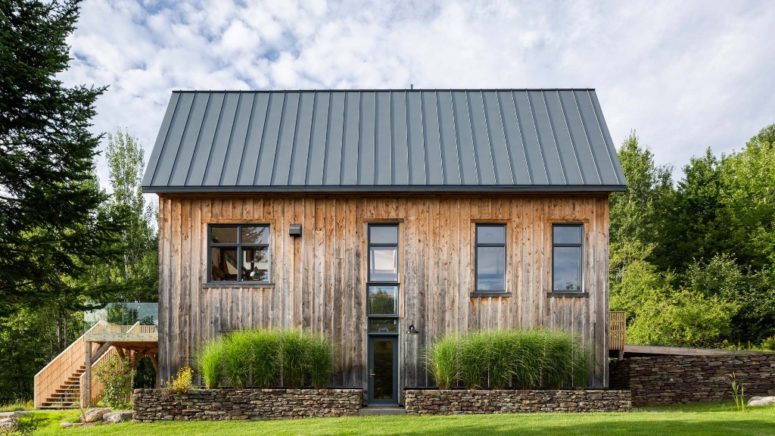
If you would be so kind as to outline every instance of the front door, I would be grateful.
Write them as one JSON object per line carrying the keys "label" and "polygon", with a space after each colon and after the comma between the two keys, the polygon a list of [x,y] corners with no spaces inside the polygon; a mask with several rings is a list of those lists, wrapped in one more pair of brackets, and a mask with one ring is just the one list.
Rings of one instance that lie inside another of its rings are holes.
{"label": "front door", "polygon": [[369,367],[369,386],[368,388],[370,404],[398,404],[398,347],[397,336],[370,336],[369,339],[368,363]]}

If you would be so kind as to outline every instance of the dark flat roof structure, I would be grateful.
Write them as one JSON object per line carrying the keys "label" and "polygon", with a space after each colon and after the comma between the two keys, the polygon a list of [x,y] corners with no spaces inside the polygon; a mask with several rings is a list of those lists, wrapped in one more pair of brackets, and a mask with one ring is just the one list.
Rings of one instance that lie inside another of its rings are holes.
{"label": "dark flat roof structure", "polygon": [[594,89],[450,89],[374,90],[190,91],[173,91],[142,183],[145,193],[204,192],[605,192],[624,190],[626,182]]}

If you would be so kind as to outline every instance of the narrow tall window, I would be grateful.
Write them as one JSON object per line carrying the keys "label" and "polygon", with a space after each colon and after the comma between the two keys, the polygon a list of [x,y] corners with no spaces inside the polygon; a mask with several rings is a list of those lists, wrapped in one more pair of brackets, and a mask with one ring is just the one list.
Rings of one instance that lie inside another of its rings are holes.
{"label": "narrow tall window", "polygon": [[373,224],[368,226],[368,257],[369,261],[367,291],[368,333],[396,334],[398,330],[398,302],[399,294],[398,271],[398,224]]}
{"label": "narrow tall window", "polygon": [[506,241],[506,226],[502,224],[476,224],[476,292],[505,292]]}
{"label": "narrow tall window", "polygon": [[270,253],[269,249],[270,237],[270,227],[266,225],[210,225],[208,229],[209,237],[209,280],[213,282],[251,282],[268,283],[270,271]]}
{"label": "narrow tall window", "polygon": [[580,292],[582,289],[582,255],[583,225],[577,224],[555,224],[553,227],[553,289],[554,292]]}

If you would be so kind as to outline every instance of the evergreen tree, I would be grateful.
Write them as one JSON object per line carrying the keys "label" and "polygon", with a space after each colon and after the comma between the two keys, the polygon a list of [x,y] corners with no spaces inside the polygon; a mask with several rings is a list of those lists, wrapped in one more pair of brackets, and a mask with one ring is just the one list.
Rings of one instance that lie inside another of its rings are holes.
{"label": "evergreen tree", "polygon": [[94,174],[93,163],[100,137],[89,132],[95,100],[105,89],[86,86],[65,87],[56,75],[65,70],[69,60],[66,38],[74,29],[79,11],[78,1],[5,0],[0,3],[0,250],[0,315],[11,313],[21,307],[37,307],[55,302],[66,311],[84,306],[84,298],[102,297],[106,289],[81,285],[77,280],[89,264],[113,255],[111,246],[122,223],[115,223],[97,210],[106,197],[99,189]]}

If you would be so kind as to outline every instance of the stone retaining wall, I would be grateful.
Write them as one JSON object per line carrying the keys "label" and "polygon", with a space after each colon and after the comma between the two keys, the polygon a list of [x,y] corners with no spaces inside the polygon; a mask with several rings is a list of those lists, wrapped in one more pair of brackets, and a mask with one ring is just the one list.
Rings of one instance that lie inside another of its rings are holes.
{"label": "stone retaining wall", "polygon": [[220,389],[194,390],[177,395],[161,389],[136,389],[133,396],[134,410],[133,420],[145,422],[164,420],[223,420],[291,418],[357,415],[362,403],[362,389]]}
{"label": "stone retaining wall", "polygon": [[775,354],[751,353],[745,354],[706,356],[664,356],[630,357],[612,364],[610,368],[611,387],[631,389],[633,406],[657,405],[724,400],[733,398],[728,376],[734,372],[738,383],[744,385],[746,397],[758,395],[775,395]]}
{"label": "stone retaining wall", "polygon": [[622,412],[631,410],[630,392],[626,390],[463,390],[407,389],[405,393],[405,406],[407,413],[423,415],[430,414],[470,414],[534,412]]}

